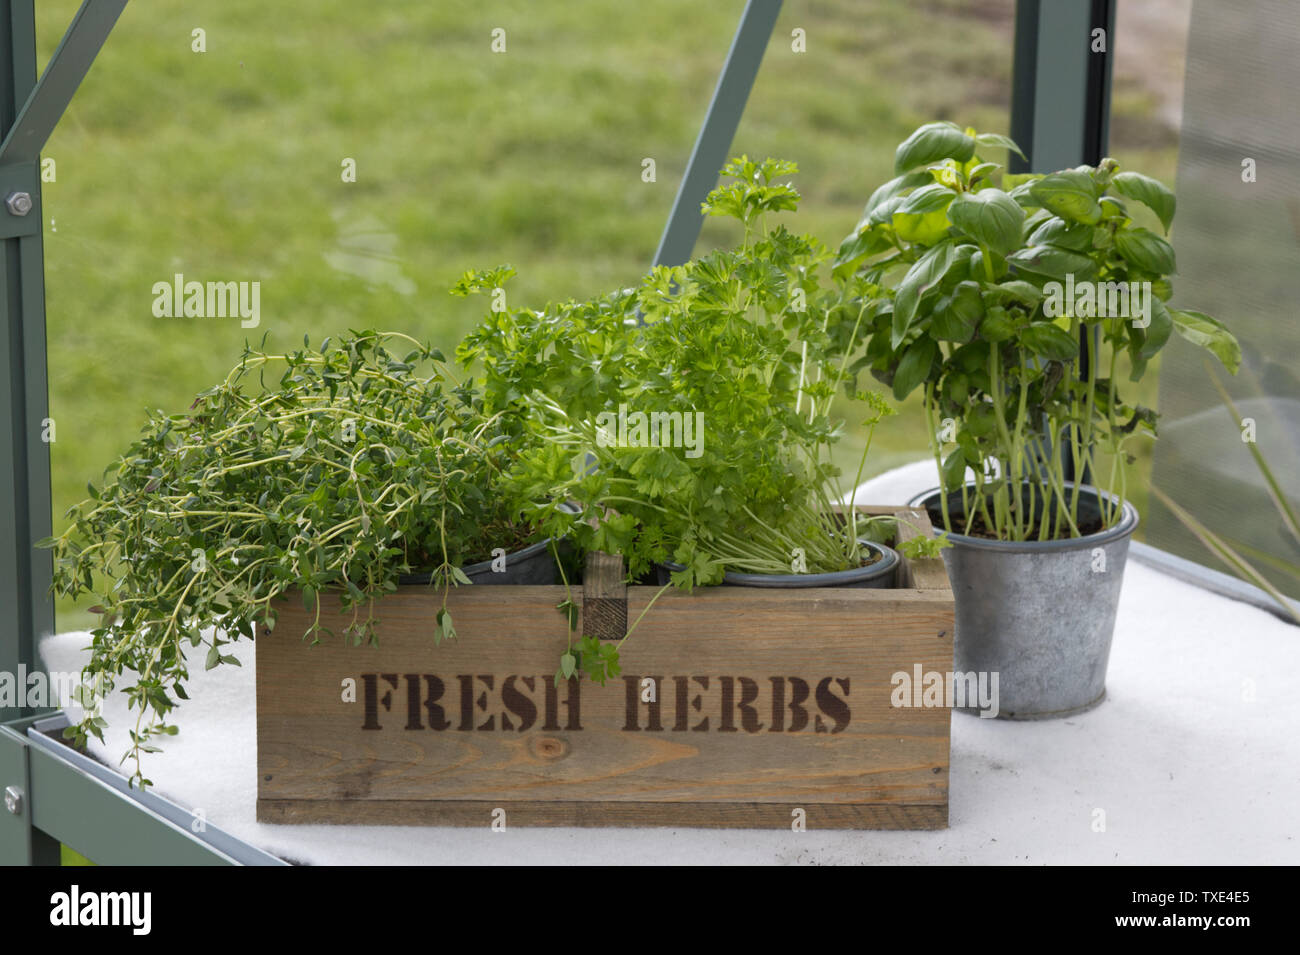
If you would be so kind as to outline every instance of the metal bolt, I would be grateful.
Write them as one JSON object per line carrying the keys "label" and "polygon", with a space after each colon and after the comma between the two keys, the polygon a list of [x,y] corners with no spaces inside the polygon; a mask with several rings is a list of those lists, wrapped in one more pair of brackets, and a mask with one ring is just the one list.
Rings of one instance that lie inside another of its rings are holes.
{"label": "metal bolt", "polygon": [[16,191],[9,194],[6,199],[6,206],[9,212],[15,216],[25,216],[32,210],[33,204],[31,196],[28,192]]}
{"label": "metal bolt", "polygon": [[10,814],[19,815],[23,812],[23,799],[24,797],[22,789],[16,786],[9,786],[5,788],[4,800],[6,809]]}

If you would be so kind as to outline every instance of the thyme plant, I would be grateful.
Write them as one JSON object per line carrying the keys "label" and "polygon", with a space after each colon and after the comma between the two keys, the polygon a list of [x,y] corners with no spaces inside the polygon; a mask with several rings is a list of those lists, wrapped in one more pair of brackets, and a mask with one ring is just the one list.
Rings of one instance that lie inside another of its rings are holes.
{"label": "thyme plant", "polygon": [[460,566],[486,558],[492,547],[516,548],[540,536],[511,507],[503,490],[520,436],[510,434],[500,414],[488,414],[472,384],[458,381],[440,352],[399,333],[364,331],[281,354],[250,346],[224,381],[198,395],[187,413],[153,412],[141,435],[105,473],[105,481],[69,511],[70,523],[62,534],[41,543],[55,550],[55,591],[70,596],[95,595],[102,623],[92,631],[91,659],[83,676],[88,716],[66,734],[83,743],[89,734],[103,740],[104,720],[94,712],[96,702],[128,673],[127,702],[137,716],[126,758],[134,759],[133,780],[143,782],[139,755],[156,750],[150,739],[177,731],[167,720],[190,678],[184,649],[207,646],[205,666],[238,665],[233,644],[276,620],[276,599],[295,589],[315,616],[304,637],[336,636],[321,621],[322,595],[334,594],[351,617],[343,637],[356,644],[375,640],[374,600],[395,590],[402,574],[427,571],[445,600],[434,630],[435,643],[456,635],[445,601],[450,586],[468,582]]}

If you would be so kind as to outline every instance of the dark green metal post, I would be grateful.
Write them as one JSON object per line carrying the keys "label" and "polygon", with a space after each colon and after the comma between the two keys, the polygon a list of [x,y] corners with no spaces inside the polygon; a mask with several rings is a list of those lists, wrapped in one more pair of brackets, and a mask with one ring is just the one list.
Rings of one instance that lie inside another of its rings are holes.
{"label": "dark green metal post", "polygon": [[[33,543],[51,533],[52,517],[50,478],[47,371],[39,155],[128,0],[85,0],[38,82],[36,76],[34,0],[0,0],[0,131],[0,291],[0,672],[13,674],[21,697],[25,675],[38,669],[37,644],[54,629],[54,606],[51,594],[52,562],[49,552],[36,550]],[[22,697],[14,705],[0,705],[0,723],[32,712]]]}
{"label": "dark green metal post", "polygon": [[[1014,51],[1011,134],[1026,152],[1028,163],[1013,157],[1013,171],[1046,172],[1099,161],[1107,148],[1116,0],[1017,0]],[[1103,30],[1104,52],[1093,52],[1094,30]]]}
{"label": "dark green metal post", "polygon": [[[1012,156],[1010,169],[1015,172],[1049,172],[1086,163],[1094,166],[1104,157],[1108,143],[1116,0],[1017,0],[1014,50],[1011,135],[1026,152],[1027,162]],[[1081,330],[1079,377],[1089,376],[1087,330]],[[1066,448],[1066,479],[1075,479],[1075,464]],[[1096,31],[1101,29],[1102,50],[1094,50]],[[1087,483],[1092,477],[1085,473],[1078,478]]]}
{"label": "dark green metal post", "polygon": [[[0,671],[13,674],[15,681],[37,667],[36,646],[40,636],[54,630],[54,606],[49,591],[53,564],[47,552],[35,552],[31,544],[51,531],[49,448],[41,441],[42,425],[48,414],[42,244],[38,164],[24,161],[16,165],[0,164],[0,203],[13,193],[27,192],[31,206],[26,216],[15,216],[6,206],[0,206],[0,330],[0,496]],[[37,82],[33,0],[0,0],[0,50],[7,54],[0,70],[0,127],[8,134]],[[0,721],[29,714],[20,697],[16,706],[0,706]]]}

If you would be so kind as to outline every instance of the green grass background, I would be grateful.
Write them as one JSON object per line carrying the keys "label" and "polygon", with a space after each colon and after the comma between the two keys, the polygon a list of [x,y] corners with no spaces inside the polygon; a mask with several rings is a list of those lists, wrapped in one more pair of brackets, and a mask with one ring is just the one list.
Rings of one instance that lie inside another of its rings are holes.
{"label": "green grass background", "polygon": [[[271,5],[251,0],[130,3],[44,153],[57,163],[57,181],[45,184],[47,311],[56,523],[142,427],[146,407],[177,411],[228,371],[249,336],[285,346],[359,327],[394,328],[450,348],[478,318],[481,301],[453,299],[446,290],[465,269],[509,262],[520,272],[509,290],[515,303],[594,295],[633,281],[648,267],[744,3],[659,0],[632,5],[616,0],[563,4],[493,0],[359,4],[337,0]],[[890,0],[787,0],[732,150],[796,160],[804,208],[787,223],[834,245],[854,225],[869,191],[891,174],[894,145],[919,123],[941,117],[989,131],[1007,132],[1012,44],[1010,0],[967,3]],[[196,280],[261,281],[261,327],[245,331],[235,319],[154,319],[151,286],[178,272]],[[1115,154],[1124,164],[1172,182],[1176,152],[1168,137],[1146,135],[1150,99],[1121,87],[1115,93]],[[877,430],[868,475],[928,453],[922,419],[914,400]],[[41,60],[50,55],[79,0],[49,0],[37,5]],[[81,607],[59,603],[60,629],[90,625]],[[710,222],[696,250],[731,241],[735,235]],[[863,436],[853,429],[842,446],[845,470],[855,463]],[[357,160],[357,182],[340,180],[344,157]],[[491,31],[506,30],[506,53],[491,53]],[[642,159],[656,160],[657,182],[642,182]],[[807,53],[791,51],[791,31],[806,31]],[[190,49],[195,28],[206,32],[206,53]],[[1143,403],[1154,403],[1155,375],[1142,386]]]}

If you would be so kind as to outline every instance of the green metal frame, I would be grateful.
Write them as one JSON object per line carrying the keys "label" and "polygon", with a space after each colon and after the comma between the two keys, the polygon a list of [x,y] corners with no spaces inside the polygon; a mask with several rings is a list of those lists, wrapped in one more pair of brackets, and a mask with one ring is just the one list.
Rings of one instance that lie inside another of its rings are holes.
{"label": "green metal frame", "polygon": [[132,790],[124,776],[61,743],[59,734],[68,721],[61,714],[51,717],[30,717],[0,726],[0,768],[7,785],[21,786],[24,804],[20,813],[0,812],[0,861],[24,864],[59,864],[59,843],[70,845],[89,858],[121,865],[287,865],[283,860],[241,841],[194,813],[151,792]]}
{"label": "green metal frame", "polygon": [[782,5],[782,0],[748,0],[677,194],[652,265],[681,265],[690,259],[703,224],[701,205],[717,182],[718,172],[726,162],[738,126]]}
{"label": "green metal frame", "polygon": [[[20,665],[34,667],[36,635],[52,631],[54,623],[53,601],[48,592],[52,565],[48,555],[34,553],[30,544],[49,532],[51,505],[49,487],[48,449],[38,447],[41,420],[48,415],[44,325],[43,259],[39,176],[30,160],[11,164],[0,161],[1,202],[13,189],[30,193],[34,207],[28,217],[14,217],[1,206],[0,306],[5,318],[5,333],[0,339],[0,501],[0,671],[16,673]],[[33,0],[0,0],[0,50],[10,53],[0,70],[0,130],[10,131],[37,83]],[[0,709],[0,719],[11,719],[29,713],[21,707]]]}
{"label": "green metal frame", "polygon": [[[1045,172],[1100,160],[1107,149],[1116,6],[1118,0],[1017,0],[1011,135],[1025,150],[1027,161],[1011,156],[1011,169],[1016,172]],[[1105,53],[1092,53],[1090,45],[1091,32],[1098,28],[1105,30]]]}
{"label": "green metal frame", "polygon": [[[34,0],[0,0],[0,50],[9,53],[0,75],[0,200],[17,191],[29,194],[31,211],[22,216],[0,207],[0,311],[6,333],[0,340],[0,467],[0,670],[14,673],[39,667],[35,642],[54,630],[54,605],[51,593],[52,559],[48,552],[34,550],[34,542],[50,534],[52,511],[48,444],[42,439],[48,406],[43,267],[43,221],[38,156],[128,0],[85,0],[38,82],[36,75]],[[29,707],[0,708],[0,721],[30,714]]]}
{"label": "green metal frame", "polygon": [[[51,529],[49,449],[40,436],[48,413],[39,154],[128,0],[85,0],[38,83],[33,0],[0,0],[0,52],[9,57],[0,73],[0,207],[0,324],[6,332],[0,339],[0,671],[37,670],[39,637],[54,631],[51,556],[32,545]],[[285,864],[209,824],[196,833],[191,812],[152,793],[131,790],[123,776],[58,742],[57,734],[67,720],[21,708],[0,710],[0,789],[11,787],[22,796],[13,813],[0,807],[0,864],[59,864],[61,841],[101,864]],[[1033,168],[1059,167],[1094,160],[1104,142],[1109,103],[1109,53],[1100,64],[1088,57],[1079,30],[1104,22],[1112,44],[1115,0],[1018,0],[1012,134],[1027,148]],[[781,7],[781,0],[748,0],[656,254],[654,264],[676,264],[689,259],[703,223],[699,208],[724,162]],[[2,203],[11,192],[29,192],[33,207],[26,216],[13,216]]]}
{"label": "green metal frame", "polygon": [[[1097,165],[1108,149],[1116,0],[1017,0],[1011,135],[1026,152],[1024,161],[1012,154],[1010,168],[1013,172],[1049,172],[1082,164]],[[1087,331],[1080,329],[1080,378],[1089,375]],[[1105,30],[1105,53],[1093,53],[1090,41],[1094,29]],[[1075,479],[1075,464],[1067,448],[1065,466],[1067,480]],[[1088,484],[1092,476],[1086,472],[1078,477]]]}
{"label": "green metal frame", "polygon": [[[38,671],[37,641],[54,630],[51,556],[32,545],[52,530],[49,449],[42,436],[48,413],[42,213],[39,168],[40,153],[128,0],[85,0],[38,81],[33,0],[0,0],[0,131],[0,204],[13,192],[28,193],[31,210],[21,216],[0,205],[0,393],[0,672]],[[215,847],[229,837],[207,825],[203,834],[186,830],[184,821],[193,816],[155,796],[126,791],[125,780],[35,730],[41,718],[20,699],[19,706],[0,709],[0,782],[8,797],[0,815],[0,863],[58,865],[61,842],[72,845],[95,860],[121,863],[230,864],[237,856]],[[256,849],[242,861],[263,861]]]}

